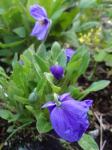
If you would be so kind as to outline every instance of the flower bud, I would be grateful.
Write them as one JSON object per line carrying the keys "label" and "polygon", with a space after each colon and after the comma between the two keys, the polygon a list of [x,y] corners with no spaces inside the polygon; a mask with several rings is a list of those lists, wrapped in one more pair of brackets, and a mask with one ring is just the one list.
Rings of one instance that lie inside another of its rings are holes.
{"label": "flower bud", "polygon": [[54,65],[50,67],[50,70],[54,77],[58,80],[59,80],[63,77],[64,73],[64,70],[62,66],[56,65]]}

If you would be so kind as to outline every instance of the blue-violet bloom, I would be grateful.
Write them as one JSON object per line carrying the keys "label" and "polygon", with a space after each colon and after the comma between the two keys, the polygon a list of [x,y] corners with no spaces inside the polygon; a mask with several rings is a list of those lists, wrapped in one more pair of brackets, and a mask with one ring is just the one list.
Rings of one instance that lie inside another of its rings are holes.
{"label": "blue-violet bloom", "polygon": [[47,35],[51,24],[51,20],[49,18],[48,20],[47,14],[45,9],[37,4],[36,4],[30,7],[30,13],[33,18],[36,19],[36,22],[31,34],[32,36],[36,36],[38,40],[43,40],[45,39]]}
{"label": "blue-violet bloom", "polygon": [[72,98],[69,93],[64,93],[66,94],[63,94],[58,97],[58,101],[61,103],[60,106],[58,105],[54,102],[48,102],[41,107],[44,108],[48,108],[48,109],[50,113],[50,117],[51,123],[53,128],[59,136],[65,140],[69,141],[70,142],[74,142],[80,140],[80,139],[87,129],[89,125],[89,123],[87,115],[88,112],[90,107],[92,106],[92,102],[94,101],[88,99],[80,102],[81,101],[77,101]]}
{"label": "blue-violet bloom", "polygon": [[50,70],[54,77],[58,80],[60,80],[64,75],[64,68],[61,66],[58,65],[54,65],[50,67]]}
{"label": "blue-violet bloom", "polygon": [[69,62],[72,57],[76,52],[76,51],[70,48],[68,48],[65,50],[65,54],[67,58],[67,62]]}

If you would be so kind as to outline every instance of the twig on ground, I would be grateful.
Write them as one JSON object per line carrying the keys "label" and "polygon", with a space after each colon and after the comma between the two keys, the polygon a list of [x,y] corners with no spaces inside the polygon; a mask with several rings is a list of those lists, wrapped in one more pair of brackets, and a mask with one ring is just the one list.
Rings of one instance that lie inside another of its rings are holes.
{"label": "twig on ground", "polygon": [[102,145],[101,150],[103,150],[107,141],[105,140]]}
{"label": "twig on ground", "polygon": [[[106,142],[105,140],[103,143],[103,130],[105,130],[105,128],[103,124],[103,120],[102,116],[103,116],[100,112],[99,114],[96,112],[94,112],[94,114],[98,121],[100,125],[100,150],[103,150],[105,146]],[[98,115],[99,115],[99,116],[98,117]]]}

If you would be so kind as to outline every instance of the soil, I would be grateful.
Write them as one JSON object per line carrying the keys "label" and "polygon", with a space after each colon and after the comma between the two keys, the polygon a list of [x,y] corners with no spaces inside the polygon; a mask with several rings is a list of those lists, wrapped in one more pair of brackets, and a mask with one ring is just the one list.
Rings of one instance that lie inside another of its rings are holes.
{"label": "soil", "polygon": [[[28,128],[24,130],[23,130],[12,137],[9,141],[4,143],[4,148],[3,146],[2,150],[82,150],[78,144],[76,143],[68,144],[70,143],[65,143],[60,141],[59,138],[53,130],[50,132],[46,134],[38,135],[37,131],[35,130],[33,130],[34,129],[33,126],[34,126],[32,123],[31,127]],[[9,126],[7,122],[4,120],[0,120],[1,124],[0,125],[1,132],[0,130],[1,135],[0,138],[0,142],[3,143],[5,139],[6,139],[8,135],[6,131],[6,125],[7,127]],[[32,129],[32,133],[28,132],[29,130],[30,132],[29,128]]]}
{"label": "soil", "polygon": [[105,64],[103,63],[98,63],[96,67],[95,72],[90,81],[87,80],[87,77],[91,72],[93,68],[93,66],[89,66],[86,77],[81,77],[79,80],[79,85],[83,86],[84,84],[84,88],[89,86],[92,82],[99,80],[110,80],[111,82],[109,85],[109,86],[102,90],[97,92],[94,92],[88,95],[87,98],[94,100],[93,113],[97,114],[97,116],[94,115],[91,122],[90,129],[92,132],[93,130],[93,137],[97,128],[99,130],[99,134],[95,135],[96,139],[95,139],[97,142],[99,146],[100,144],[101,137],[100,132],[100,123],[97,117],[100,119],[100,116],[102,116],[102,123],[104,127],[103,129],[102,138],[103,142],[105,142],[105,146],[104,146],[103,150],[112,150],[112,72],[112,68],[105,66]]}
{"label": "soil", "polygon": [[[104,128],[102,130],[102,138],[103,144],[105,141],[105,145],[103,150],[112,150],[112,96],[111,92],[112,86],[112,82],[108,87],[103,90],[91,94],[87,96],[89,98],[94,100],[93,113],[94,114],[91,118],[90,126],[88,130],[95,139],[98,144],[99,145],[100,145],[101,139],[100,128],[101,130],[101,125],[99,121],[100,117],[102,117],[102,123]],[[37,131],[33,131],[33,133],[30,133],[31,130],[27,129],[24,129],[27,131],[22,131],[18,133],[14,136],[4,145],[3,150],[82,150],[78,144],[76,143],[68,144],[70,143],[65,143],[59,140],[59,139],[53,131],[47,134],[44,134],[39,137],[38,135],[37,137]],[[106,66],[102,63],[97,65],[96,70],[90,81],[88,81],[87,76],[81,77],[79,80],[79,85],[84,87],[84,88],[89,86],[93,81],[96,81],[102,79],[107,79],[111,81],[112,79],[112,74],[107,74],[111,68],[110,68]],[[1,119],[0,122],[0,143],[4,142],[8,135],[6,131],[6,128],[7,130],[9,124],[4,120]],[[92,69],[91,65],[90,68],[88,70],[88,74],[91,73]],[[96,132],[97,129],[100,132]]]}

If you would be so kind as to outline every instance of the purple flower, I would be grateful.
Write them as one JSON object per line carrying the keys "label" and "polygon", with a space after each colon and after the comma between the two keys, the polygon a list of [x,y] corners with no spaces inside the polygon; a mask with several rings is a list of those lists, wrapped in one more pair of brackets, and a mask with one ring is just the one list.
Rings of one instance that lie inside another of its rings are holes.
{"label": "purple flower", "polygon": [[45,104],[44,104],[42,108],[48,108],[50,113],[50,117],[51,123],[53,128],[60,137],[70,142],[72,142],[80,140],[80,139],[87,129],[89,125],[88,119],[87,116],[87,112],[89,111],[89,107],[92,106],[92,100],[85,100],[80,102],[75,100],[71,97],[69,93],[65,93],[65,94],[59,96],[58,99],[61,104],[59,105],[53,102],[48,102]]}
{"label": "purple flower", "polygon": [[64,71],[63,67],[62,67],[58,65],[54,65],[50,67],[50,70],[54,77],[58,80],[59,80],[63,77],[64,73]]}
{"label": "purple flower", "polygon": [[45,39],[47,35],[51,24],[51,20],[48,19],[47,14],[44,8],[39,6],[40,5],[36,4],[30,7],[30,13],[33,18],[36,19],[36,22],[31,34],[32,36],[36,36],[38,40],[44,40]]}
{"label": "purple flower", "polygon": [[74,49],[68,48],[65,50],[65,54],[67,58],[67,62],[69,62],[72,57],[76,52],[77,51],[72,50]]}

